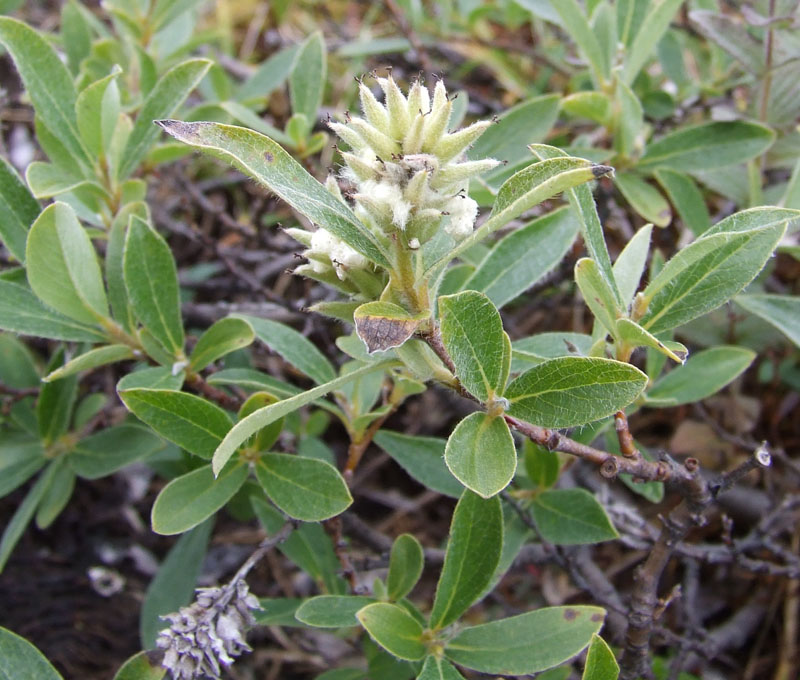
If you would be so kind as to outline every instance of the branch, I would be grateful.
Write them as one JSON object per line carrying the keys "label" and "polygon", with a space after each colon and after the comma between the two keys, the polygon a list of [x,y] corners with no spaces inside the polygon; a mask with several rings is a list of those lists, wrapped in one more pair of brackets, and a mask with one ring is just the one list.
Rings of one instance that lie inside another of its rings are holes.
{"label": "branch", "polygon": [[[705,481],[699,473],[699,467],[696,460],[689,458],[683,467],[689,475],[681,478],[677,488],[683,499],[663,520],[663,527],[646,561],[636,570],[634,588],[632,594],[626,643],[620,665],[621,669],[620,680],[635,680],[641,677],[651,677],[650,662],[650,640],[654,626],[666,604],[659,601],[657,594],[660,577],[673,553],[692,527],[705,524],[705,512],[714,502],[717,494],[726,488],[724,479],[738,479],[742,476],[735,470],[723,477],[723,482],[715,487]],[[754,452],[753,458],[759,466],[766,467],[771,463],[769,455],[762,446]]]}

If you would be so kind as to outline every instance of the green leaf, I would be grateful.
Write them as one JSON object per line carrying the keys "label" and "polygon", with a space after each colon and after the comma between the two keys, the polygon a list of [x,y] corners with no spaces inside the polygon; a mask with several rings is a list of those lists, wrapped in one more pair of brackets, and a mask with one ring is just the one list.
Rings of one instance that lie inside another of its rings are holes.
{"label": "green leaf", "polygon": [[633,402],[647,384],[647,376],[631,365],[603,358],[563,357],[550,360],[536,366],[512,382],[506,390],[505,397],[510,401],[509,414],[540,426],[561,428],[585,424],[612,414]]}
{"label": "green leaf", "polygon": [[271,500],[282,510],[292,517],[305,521],[319,521],[341,514],[353,501],[346,484],[335,467],[323,461],[295,455],[271,452],[261,456],[255,469],[257,479]]}
{"label": "green leaf", "polygon": [[300,47],[294,60],[289,78],[289,88],[291,105],[293,114],[303,114],[307,122],[306,133],[310,131],[317,118],[317,112],[321,105],[326,78],[326,50],[322,33],[317,31],[310,36]]}
{"label": "green leaf", "polygon": [[218,473],[240,445],[252,435],[276,420],[362,376],[375,371],[382,371],[392,363],[386,362],[368,365],[307,391],[265,407],[256,411],[240,421],[227,434],[214,453],[213,460],[214,473]]}
{"label": "green leaf", "polygon": [[513,439],[509,429],[502,417],[489,415],[483,412],[474,412],[458,423],[448,440],[445,453],[445,462],[452,473],[465,486],[484,498],[489,498],[498,493],[509,484],[516,470],[517,458]]}
{"label": "green leaf", "polygon": [[559,97],[556,93],[531,98],[507,110],[497,119],[497,123],[486,130],[467,152],[467,157],[472,160],[481,160],[487,158],[495,158],[505,161],[509,164],[515,164],[530,158],[526,148],[527,144],[538,142],[546,137],[556,120],[559,107]]}
{"label": "green leaf", "polygon": [[[68,429],[77,393],[78,382],[77,377],[73,376],[61,380],[45,384],[40,391],[36,406],[36,415],[38,423],[39,434],[46,447],[56,441]],[[62,363],[64,356],[63,348],[57,351],[53,356],[46,370],[50,370]]]}
{"label": "green leaf", "polygon": [[550,487],[557,481],[561,464],[557,453],[526,439],[524,443],[524,459],[525,469],[530,480],[537,488],[546,489]]}
{"label": "green leaf", "polygon": [[729,122],[711,122],[678,129],[649,144],[644,154],[640,159],[636,169],[649,171],[664,167],[680,171],[706,170],[745,162],[760,155],[770,147],[775,139],[775,133],[769,128],[761,124],[743,121],[731,121]]}
{"label": "green leaf", "polygon": [[39,386],[40,380],[40,371],[31,350],[19,339],[13,335],[5,333],[0,333],[0,380],[5,386],[17,389],[34,388]]}
{"label": "green leaf", "polygon": [[375,301],[360,305],[354,312],[354,322],[358,336],[365,343],[368,353],[382,352],[401,345],[410,338],[428,316],[427,312],[414,316],[398,305],[389,302]]}
{"label": "green leaf", "polygon": [[471,247],[515,218],[543,201],[571,188],[600,177],[612,171],[610,167],[593,164],[589,161],[565,156],[560,151],[560,156],[535,163],[517,172],[503,184],[499,191],[489,218],[468,237],[447,252],[445,256],[433,264],[426,273],[428,277],[444,264],[461,255]]}
{"label": "green leaf", "polygon": [[457,376],[465,388],[479,400],[485,402],[503,393],[505,379],[503,362],[505,341],[502,321],[496,308],[488,297],[475,291],[465,291],[454,295],[439,297],[438,304],[442,342],[455,366]]}
{"label": "green leaf", "polygon": [[609,74],[610,65],[604,52],[583,10],[576,0],[558,0],[551,4],[560,17],[563,25],[569,35],[576,44],[591,68],[595,83],[598,87],[603,85]]}
{"label": "green leaf", "polygon": [[644,114],[641,103],[635,93],[621,80],[617,80],[614,113],[614,118],[612,125],[616,128],[614,138],[614,148],[620,155],[629,157],[635,155],[643,147],[642,133],[644,126]]}
{"label": "green leaf", "polygon": [[[589,255],[597,264],[603,276],[612,288],[619,304],[623,304],[614,280],[610,258],[608,252],[602,227],[591,191],[588,186],[577,186],[565,192],[572,208],[578,217],[584,241]],[[564,155],[564,151],[555,147],[541,144],[529,145],[530,150],[538,159],[551,159],[560,157]]]}
{"label": "green leaf", "polygon": [[[346,582],[338,575],[342,567],[334,550],[331,539],[319,523],[303,523],[291,533],[288,539],[279,546],[279,550],[311,577],[323,591],[332,594],[343,594],[347,592]],[[264,499],[262,494],[251,496],[251,504],[258,518],[268,533],[275,533],[285,524],[285,516]]]}
{"label": "green leaf", "polygon": [[330,628],[352,627],[358,625],[357,613],[366,606],[375,602],[374,598],[363,596],[341,595],[323,595],[308,599],[295,611],[295,618],[302,623],[315,627]]}
{"label": "green leaf", "polygon": [[135,357],[132,350],[128,345],[112,344],[93,349],[76,357],[47,375],[41,380],[49,382],[73,375],[77,373]]}
{"label": "green leaf", "polygon": [[458,619],[474,602],[490,581],[500,559],[503,543],[503,519],[500,501],[498,495],[486,500],[466,489],[454,511],[445,559],[436,591],[434,603],[430,617],[430,627],[434,630],[444,628]]}
{"label": "green leaf", "polygon": [[574,273],[575,279],[586,304],[589,308],[597,321],[609,332],[613,335],[616,329],[616,320],[622,313],[618,306],[612,289],[600,272],[596,262],[590,258],[582,258],[575,265]]}
{"label": "green leaf", "polygon": [[190,356],[189,371],[199,371],[229,353],[247,346],[253,342],[255,335],[252,325],[245,319],[228,317],[217,321],[201,335]]}
{"label": "green leaf", "polygon": [[19,334],[61,340],[97,342],[106,339],[99,331],[61,314],[45,306],[27,287],[6,281],[0,280],[0,328]]}
{"label": "green leaf", "polygon": [[125,179],[137,168],[159,136],[158,128],[153,125],[154,121],[170,116],[181,105],[207,72],[212,62],[205,59],[191,59],[174,66],[161,77],[147,96],[138,112],[136,120],[123,152],[121,164],[116,173],[117,179]]}
{"label": "green leaf", "polygon": [[183,475],[171,481],[159,494],[153,506],[151,520],[153,531],[163,535],[180,534],[196,526],[214,514],[230,500],[246,480],[248,475],[248,466],[243,464],[235,464],[227,467],[215,478],[210,466],[205,466]]}
{"label": "green leaf", "polygon": [[415,586],[422,574],[424,563],[424,556],[422,546],[414,536],[406,533],[397,537],[392,545],[387,583],[387,594],[391,600],[396,601],[406,596]]}
{"label": "green leaf", "polygon": [[662,353],[680,364],[684,363],[689,351],[680,343],[672,341],[662,341],[628,318],[619,318],[617,322],[615,335],[621,343],[627,344],[630,348],[645,347],[650,347]]}
{"label": "green leaf", "polygon": [[53,163],[34,161],[26,168],[26,181],[34,197],[42,199],[51,197],[70,192],[87,204],[95,206],[92,210],[99,211],[98,201],[103,201],[108,195],[105,189],[96,181],[84,179],[74,169],[67,170]]}
{"label": "green leaf", "polygon": [[151,19],[154,33],[155,32],[167,26],[182,14],[192,11],[202,4],[203,0],[157,0],[154,4],[152,10]]}
{"label": "green leaf", "polygon": [[682,4],[682,0],[657,0],[648,4],[649,10],[634,38],[623,62],[622,79],[626,84],[630,85],[653,54],[654,48],[659,42],[667,30],[672,19]]}
{"label": "green leaf", "polygon": [[758,316],[774,326],[779,330],[796,345],[800,348],[800,298],[786,295],[755,294],[737,296],[733,301],[747,311]]}
{"label": "green leaf", "polygon": [[417,677],[417,680],[464,680],[462,675],[446,660],[431,655],[427,657],[420,673]]}
{"label": "green leaf", "polygon": [[652,225],[646,225],[639,229],[620,254],[613,266],[613,274],[622,297],[623,307],[627,308],[634,296],[639,286],[640,280],[645,267],[649,250],[652,229]]}
{"label": "green leaf", "polygon": [[682,366],[673,369],[657,380],[653,386],[647,393],[647,404],[655,406],[672,406],[699,401],[716,393],[736,378],[749,367],[756,355],[753,351],[742,347],[722,346],[712,348],[696,353]]}
{"label": "green leaf", "polygon": [[585,334],[566,332],[552,332],[548,333],[541,333],[514,341],[512,345],[512,363],[511,372],[516,373],[529,369],[529,364],[538,364],[548,359],[574,355],[583,356],[588,355],[593,344],[592,336]]}
{"label": "green leaf", "polygon": [[589,606],[544,608],[497,621],[468,628],[462,631],[448,643],[445,649],[445,656],[455,663],[481,672],[506,675],[520,675],[539,672],[558,665],[572,658],[585,648],[604,623],[605,612],[602,608]]}
{"label": "green leaf", "polygon": [[414,479],[427,488],[447,496],[459,498],[464,490],[463,486],[454,477],[444,462],[445,440],[437,438],[406,435],[386,430],[379,430],[374,439],[375,443],[383,449]]}
{"label": "green leaf", "polygon": [[26,433],[3,431],[3,445],[0,451],[0,497],[7,495],[23,484],[39,470],[43,467],[47,460],[41,441]]}
{"label": "green leaf", "polygon": [[800,218],[800,210],[787,209],[770,206],[761,206],[740,211],[728,216],[711,227],[703,235],[704,237],[726,232],[740,233],[774,226],[785,225],[793,220]]}
{"label": "green leaf", "polygon": [[109,475],[135,461],[145,459],[165,449],[167,443],[148,429],[134,424],[122,424],[98,432],[80,440],[68,455],[67,459],[70,466],[75,473],[86,479],[96,479]]}
{"label": "green leaf", "polygon": [[25,639],[5,628],[0,628],[0,680],[63,680],[62,677],[37,648]]}
{"label": "green leaf", "polygon": [[305,600],[301,598],[259,598],[261,610],[256,610],[253,614],[257,624],[262,625],[299,626],[301,625],[295,617],[295,613]]}
{"label": "green leaf", "polygon": [[546,490],[536,495],[531,507],[531,512],[544,539],[557,545],[572,545],[597,543],[618,538],[619,536],[604,509],[591,493],[581,488]]}
{"label": "green leaf", "polygon": [[123,273],[131,307],[141,322],[164,347],[176,356],[182,353],[185,337],[182,323],[176,264],[171,251],[165,240],[146,222],[134,214],[131,218],[125,242],[123,258]]}
{"label": "green leaf", "polygon": [[127,290],[124,281],[124,247],[131,216],[135,214],[144,221],[148,221],[148,206],[143,200],[126,204],[121,208],[115,217],[109,229],[105,260],[105,271],[109,300],[114,318],[121,323],[125,330],[132,331],[136,325],[129,303]]}
{"label": "green leaf", "polygon": [[[1,574],[14,548],[32,519],[41,500],[49,487],[52,477],[57,471],[57,466],[51,463],[42,473],[27,493],[24,499],[17,507],[11,518],[7,523],[0,539],[0,572]],[[0,664],[4,657],[0,656]],[[10,677],[17,678],[16,675]]]}
{"label": "green leaf", "polygon": [[185,375],[183,371],[173,375],[171,367],[159,367],[161,366],[140,369],[123,376],[117,384],[117,392],[141,388],[169,390],[180,390],[184,380]]}
{"label": "green leaf", "polygon": [[291,206],[377,264],[388,267],[389,261],[380,242],[358,219],[346,205],[336,198],[315,179],[296,161],[274,141],[258,133],[239,127],[206,122],[192,123],[170,120],[162,120],[157,123],[169,134],[181,141],[204,150],[231,163],[240,170],[263,184]]}
{"label": "green leaf", "polygon": [[109,75],[96,81],[81,91],[76,102],[76,111],[77,125],[83,141],[91,155],[95,157],[105,156],[105,152],[109,147],[118,119],[120,111],[120,94],[116,80],[123,71],[116,64]]}
{"label": "green leaf", "polygon": [[575,239],[580,225],[568,208],[561,208],[536,219],[522,227],[513,231],[497,243],[461,288],[484,293],[497,307],[501,307],[540,280],[560,262]]}
{"label": "green leaf", "polygon": [[49,527],[62,511],[71,498],[75,484],[75,474],[67,465],[63,457],[53,462],[54,471],[38,506],[35,521],[37,528],[42,529]]}
{"label": "green leaf", "polygon": [[602,125],[607,125],[609,121],[612,109],[611,102],[607,94],[595,91],[582,91],[570,95],[564,98],[561,106],[564,111],[572,115],[589,119]]}
{"label": "green leaf", "polygon": [[70,73],[53,48],[39,33],[21,22],[9,17],[0,17],[0,40],[12,57],[38,117],[76,160],[88,167],[93,166],[90,157],[81,141],[75,114],[75,106],[77,95]]}
{"label": "green leaf", "polygon": [[659,227],[665,227],[672,222],[672,212],[669,204],[659,191],[638,174],[631,172],[622,172],[616,175],[615,182],[623,196],[639,215]]}
{"label": "green leaf", "polygon": [[726,232],[705,235],[677,253],[661,270],[642,293],[648,304],[646,313],[639,321],[641,326],[654,334],[679,326],[720,306],[745,287],[761,270],[785,231],[785,224],[781,224],[740,232]]}
{"label": "green leaf", "polygon": [[336,371],[330,362],[311,341],[293,328],[272,320],[243,315],[235,315],[251,324],[258,339],[264,343],[289,363],[316,382],[322,384],[333,380],[336,376]]}
{"label": "green leaf", "polygon": [[707,206],[702,194],[693,179],[687,175],[668,168],[659,168],[654,172],[654,176],[666,193],[669,199],[674,206],[684,224],[697,236],[703,234],[710,226],[710,218]]}
{"label": "green leaf", "polygon": [[142,604],[139,622],[139,630],[142,647],[147,650],[154,649],[158,633],[169,625],[161,617],[173,612],[177,612],[179,608],[188,605],[193,599],[195,586],[200,573],[214,523],[213,519],[209,519],[182,535],[170,549],[148,587]]}
{"label": "green leaf", "polygon": [[205,459],[210,459],[222,440],[232,427],[231,419],[226,412],[214,404],[198,396],[179,391],[164,389],[132,388],[120,391],[119,396],[131,412],[165,438],[186,450]]}
{"label": "green leaf", "polygon": [[96,254],[88,235],[79,222],[72,208],[65,203],[57,202],[45,208],[34,223],[28,235],[26,254],[28,280],[34,292],[43,302],[69,317],[86,324],[93,325],[101,318],[107,317],[109,312],[102,276]]}
{"label": "green leaf", "polygon": [[163,680],[167,672],[165,668],[159,664],[153,666],[146,651],[142,651],[129,658],[120,668],[115,675],[113,680]]}
{"label": "green leaf", "polygon": [[612,651],[608,645],[599,635],[595,634],[589,647],[582,680],[617,680],[620,668]]}
{"label": "green leaf", "polygon": [[61,31],[62,45],[67,57],[67,62],[70,70],[75,76],[79,74],[81,62],[90,54],[92,37],[91,28],[80,8],[75,0],[70,0],[62,5],[61,14]]}
{"label": "green leaf", "polygon": [[18,260],[21,264],[25,264],[25,248],[29,228],[39,214],[41,209],[37,201],[9,162],[0,155],[0,239],[14,258]]}
{"label": "green leaf", "polygon": [[209,385],[236,385],[246,390],[257,391],[265,391],[283,398],[294,396],[303,392],[302,388],[286,383],[260,371],[244,368],[232,368],[221,370],[208,376]]}
{"label": "green leaf", "polygon": [[283,84],[291,71],[299,46],[291,45],[276,52],[263,62],[257,68],[236,90],[234,98],[239,101],[257,97],[266,97]]}
{"label": "green leaf", "polygon": [[689,15],[692,24],[698,28],[701,33],[728,53],[745,69],[757,77],[763,77],[765,71],[764,48],[759,40],[751,34],[746,24],[740,22],[717,11],[701,10],[692,10]]}
{"label": "green leaf", "polygon": [[[269,450],[279,437],[284,425],[284,419],[279,419],[261,430],[248,440],[246,447],[251,450],[261,452]],[[241,419],[258,409],[275,403],[279,400],[276,396],[268,392],[256,392],[248,397],[242,406],[241,406],[237,415],[237,419]]]}
{"label": "green leaf", "polygon": [[422,659],[426,653],[426,648],[422,641],[423,628],[421,624],[404,609],[396,605],[388,603],[373,603],[361,609],[357,614],[358,620],[367,631],[372,639],[391,654],[401,659],[414,661]]}

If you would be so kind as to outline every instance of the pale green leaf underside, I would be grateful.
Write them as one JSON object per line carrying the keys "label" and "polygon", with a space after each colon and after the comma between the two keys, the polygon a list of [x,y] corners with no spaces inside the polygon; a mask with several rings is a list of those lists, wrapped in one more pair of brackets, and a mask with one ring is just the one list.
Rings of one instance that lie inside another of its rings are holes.
{"label": "pale green leaf underside", "polygon": [[265,185],[280,197],[311,220],[347,243],[363,255],[379,265],[388,266],[389,262],[376,238],[364,227],[348,207],[331,194],[279,145],[267,137],[251,130],[239,127],[208,122],[187,123],[172,120],[158,121],[167,132],[177,139],[222,158]]}
{"label": "pale green leaf underside", "polygon": [[217,475],[239,446],[259,430],[291,412],[362,376],[375,371],[383,370],[391,366],[394,362],[382,362],[365,366],[310,390],[257,410],[240,421],[230,430],[215,452],[213,458],[214,471]]}

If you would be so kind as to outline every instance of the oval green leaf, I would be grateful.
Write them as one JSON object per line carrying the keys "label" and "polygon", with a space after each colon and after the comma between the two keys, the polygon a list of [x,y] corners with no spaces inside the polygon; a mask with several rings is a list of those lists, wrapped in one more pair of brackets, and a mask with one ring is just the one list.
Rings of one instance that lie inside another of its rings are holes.
{"label": "oval green leaf", "polygon": [[258,339],[278,354],[285,360],[317,383],[322,384],[333,380],[336,376],[336,372],[333,366],[314,344],[303,335],[289,326],[272,320],[249,316],[237,316],[251,325]]}
{"label": "oval green leaf", "polygon": [[256,466],[256,477],[267,494],[274,503],[291,517],[305,521],[319,521],[341,514],[352,502],[352,498],[344,480],[338,471],[330,464],[320,460],[294,455],[270,452],[262,456]]}
{"label": "oval green leaf", "polygon": [[88,235],[79,222],[72,208],[65,203],[57,202],[47,207],[39,216],[32,226],[28,236],[26,252],[27,276],[32,289],[41,300],[63,314],[82,323],[93,325],[101,318],[108,316],[109,309],[102,277],[96,254]]}
{"label": "oval green leaf", "polygon": [[466,291],[453,295],[441,296],[438,301],[442,342],[456,368],[456,375],[467,390],[482,402],[502,394],[504,386],[504,364],[505,342],[501,317],[496,308],[486,295],[473,291]]}
{"label": "oval green leaf", "polygon": [[536,496],[531,507],[531,511],[544,539],[556,545],[568,545],[591,544],[614,539],[619,536],[604,509],[591,493],[581,488],[547,490],[543,491]]}
{"label": "oval green leaf", "polygon": [[357,614],[357,619],[367,631],[373,640],[391,654],[401,659],[412,661],[420,660],[425,656],[426,648],[422,641],[423,628],[421,624],[404,609],[396,605],[388,603],[373,603],[360,610]]}
{"label": "oval green leaf", "polygon": [[647,384],[647,376],[636,368],[628,364],[607,359],[580,357],[561,357],[541,363],[519,377],[510,384],[505,394],[510,403],[508,414],[545,427],[568,427],[585,424],[612,414],[633,402]]}
{"label": "oval green leaf", "polygon": [[445,462],[452,473],[462,484],[484,498],[489,498],[498,493],[509,484],[516,470],[517,458],[513,439],[507,424],[502,417],[489,415],[482,412],[476,412],[468,416],[459,423],[449,437],[445,452]]}
{"label": "oval green leaf", "polygon": [[201,335],[191,354],[190,359],[189,369],[195,371],[201,370],[228,353],[247,346],[251,344],[255,337],[254,329],[246,319],[229,317],[217,321]]}
{"label": "oval green leaf", "polygon": [[430,617],[430,627],[435,630],[443,628],[458,619],[476,600],[490,581],[499,562],[503,545],[503,520],[501,504],[498,495],[486,500],[469,490],[465,490],[453,514],[445,560],[437,587],[434,603]]}
{"label": "oval green leaf", "polygon": [[493,622],[465,629],[449,642],[445,649],[445,656],[455,663],[481,672],[505,675],[521,675],[539,672],[558,665],[572,658],[585,648],[603,625],[605,609],[589,606],[549,607]]}
{"label": "oval green leaf", "polygon": [[705,170],[742,163],[758,156],[767,150],[775,139],[775,134],[769,127],[756,123],[741,121],[723,121],[706,123],[676,130],[656,141],[649,144],[645,153],[638,162],[637,169],[651,171],[657,168],[665,167],[680,171]]}
{"label": "oval green leaf", "polygon": [[172,252],[164,239],[146,222],[137,215],[132,215],[124,247],[123,262],[124,279],[132,309],[137,317],[150,332],[168,351],[177,356],[183,351],[184,333],[181,315],[177,271]]}
{"label": "oval green leaf", "polygon": [[63,680],[62,677],[37,648],[25,639],[5,628],[0,628],[0,680],[22,680],[26,678],[33,680]]}
{"label": "oval green leaf", "polygon": [[674,406],[699,401],[716,393],[736,378],[748,368],[756,356],[752,350],[743,347],[721,346],[704,350],[695,354],[682,366],[675,368],[659,379],[647,393],[648,406]]}
{"label": "oval green leaf", "polygon": [[205,466],[172,480],[159,494],[153,506],[151,517],[153,531],[163,535],[169,535],[182,533],[196,526],[222,508],[234,495],[245,481],[248,475],[248,466],[243,464],[233,464],[224,470],[215,478],[210,466]]}
{"label": "oval green leaf", "polygon": [[376,601],[372,598],[363,596],[339,595],[321,595],[307,600],[295,611],[295,618],[302,623],[313,627],[332,628],[350,627],[358,625],[357,613],[367,605]]}
{"label": "oval green leaf", "polygon": [[214,404],[200,397],[180,391],[160,389],[134,388],[119,392],[120,397],[131,412],[165,438],[192,453],[209,460],[232,426],[231,420],[227,413]]}
{"label": "oval green leaf", "polygon": [[394,542],[391,549],[389,569],[387,577],[387,594],[391,600],[396,601],[406,596],[414,587],[422,574],[424,563],[424,556],[422,547],[418,540],[411,534],[401,534]]}

